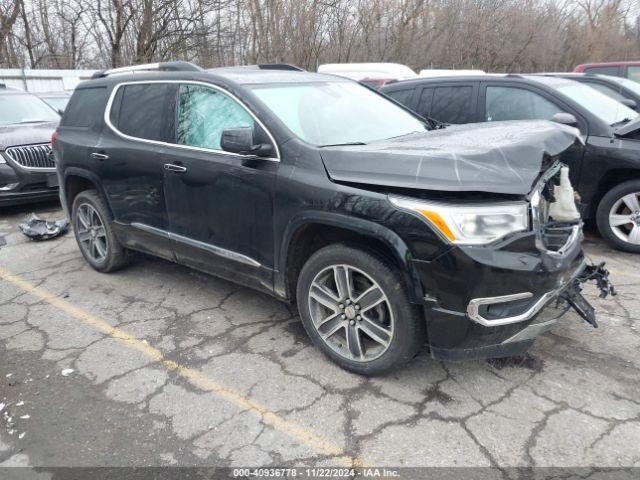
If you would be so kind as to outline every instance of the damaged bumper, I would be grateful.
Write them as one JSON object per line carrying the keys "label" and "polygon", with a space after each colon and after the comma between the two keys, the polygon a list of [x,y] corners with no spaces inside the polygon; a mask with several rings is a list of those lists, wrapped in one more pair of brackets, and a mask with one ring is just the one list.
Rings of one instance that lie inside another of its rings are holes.
{"label": "damaged bumper", "polygon": [[[438,298],[427,298],[424,306],[432,357],[439,359],[462,360],[519,355],[525,352],[539,335],[551,327],[565,313],[572,307],[590,323],[595,325],[595,315],[592,308],[580,293],[582,284],[588,280],[597,280],[602,292],[613,293],[603,266],[588,266],[581,249],[581,235],[569,240],[561,253],[535,249],[537,241],[534,234],[522,234],[498,245],[478,247],[455,248],[431,262],[413,261],[425,290],[443,292]],[[464,272],[464,275],[450,276],[453,271]]]}

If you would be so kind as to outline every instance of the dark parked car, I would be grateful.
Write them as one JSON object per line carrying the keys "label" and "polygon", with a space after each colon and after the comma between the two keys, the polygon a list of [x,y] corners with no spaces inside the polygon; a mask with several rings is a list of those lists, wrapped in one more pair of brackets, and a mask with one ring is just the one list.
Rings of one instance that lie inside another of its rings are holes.
{"label": "dark parked car", "polygon": [[58,185],[55,167],[51,153],[50,142],[51,136],[60,119],[59,114],[36,96],[22,91],[9,88],[0,83],[0,206],[12,205],[54,199],[58,198]]}
{"label": "dark parked car", "polygon": [[546,73],[541,75],[564,78],[586,84],[587,85],[616,100],[637,111],[640,107],[640,83],[629,80],[625,78],[606,75],[587,74],[577,73]]}
{"label": "dark parked car", "polygon": [[558,317],[556,298],[581,299],[577,286],[586,270],[580,220],[550,220],[550,183],[559,181],[557,155],[576,144],[577,130],[549,122],[507,123],[432,129],[432,125],[368,88],[348,79],[305,72],[244,67],[204,71],[190,64],[170,62],[153,72],[117,70],[119,74],[103,73],[76,88],[53,141],[61,187],[61,201],[70,214],[79,246],[87,262],[98,271],[109,272],[126,265],[132,250],[146,252],[255,288],[297,304],[307,334],[324,353],[343,367],[362,374],[377,374],[408,362],[427,340],[433,357],[463,359],[520,354]]}
{"label": "dark parked car", "polygon": [[580,207],[584,218],[595,219],[602,236],[615,247],[630,252],[640,253],[640,126],[636,121],[637,112],[584,84],[567,79],[548,76],[518,75],[485,75],[479,76],[410,80],[383,87],[383,92],[423,116],[429,116],[448,124],[528,119],[547,119],[578,126],[587,148],[570,150],[562,158],[571,168],[571,181],[581,196]]}

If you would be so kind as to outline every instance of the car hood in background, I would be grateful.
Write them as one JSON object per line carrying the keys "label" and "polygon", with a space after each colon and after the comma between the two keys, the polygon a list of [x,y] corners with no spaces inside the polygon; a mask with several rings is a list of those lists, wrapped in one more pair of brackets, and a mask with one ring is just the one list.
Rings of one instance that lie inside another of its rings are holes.
{"label": "car hood in background", "polygon": [[442,191],[472,191],[524,195],[530,192],[541,171],[544,157],[558,155],[580,140],[578,129],[546,121],[511,121],[450,126],[444,129],[422,132],[388,140],[372,142],[366,145],[335,146],[321,148],[321,155],[331,180],[354,183]]}
{"label": "car hood in background", "polygon": [[621,137],[627,136],[634,133],[640,131],[640,114],[633,119],[627,123],[620,127],[614,130],[615,135]]}
{"label": "car hood in background", "polygon": [[34,144],[49,143],[52,135],[57,126],[57,122],[42,122],[38,123],[31,123],[3,126],[0,125],[0,151],[9,147],[14,146]]}

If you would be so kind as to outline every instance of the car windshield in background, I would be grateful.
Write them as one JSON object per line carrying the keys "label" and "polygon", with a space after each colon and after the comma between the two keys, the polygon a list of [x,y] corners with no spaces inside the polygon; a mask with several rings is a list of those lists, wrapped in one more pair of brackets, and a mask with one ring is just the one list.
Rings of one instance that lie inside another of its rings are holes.
{"label": "car windshield in background", "polygon": [[39,98],[28,94],[10,94],[6,95],[0,95],[0,126],[28,123],[47,122],[58,122],[61,118],[52,108]]}
{"label": "car windshield in background", "polygon": [[548,77],[539,77],[534,79],[545,83],[584,107],[592,113],[600,118],[609,125],[619,124],[621,122],[635,118],[638,114],[637,112],[614,99],[587,85],[575,81]]}
{"label": "car windshield in background", "polygon": [[634,81],[624,78],[605,75],[601,75],[606,79],[616,83],[622,87],[624,87],[631,91],[640,96],[640,84]]}
{"label": "car windshield in background", "polygon": [[256,85],[251,88],[258,97],[293,133],[306,142],[320,146],[367,143],[372,141],[407,135],[411,133],[426,130],[426,125],[415,117],[385,98],[354,82],[316,82],[311,83],[268,85]]}
{"label": "car windshield in background", "polygon": [[41,97],[44,101],[56,110],[64,111],[69,101],[69,97]]}

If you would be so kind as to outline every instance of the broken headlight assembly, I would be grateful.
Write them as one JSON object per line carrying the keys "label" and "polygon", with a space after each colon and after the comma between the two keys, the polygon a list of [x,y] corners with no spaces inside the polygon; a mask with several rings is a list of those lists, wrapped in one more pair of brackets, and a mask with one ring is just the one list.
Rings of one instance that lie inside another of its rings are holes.
{"label": "broken headlight assembly", "polygon": [[393,205],[399,208],[419,215],[427,221],[442,238],[451,243],[463,245],[475,245],[488,244],[509,234],[529,230],[529,207],[526,202],[481,203],[457,204],[428,201],[396,196],[388,196]]}

